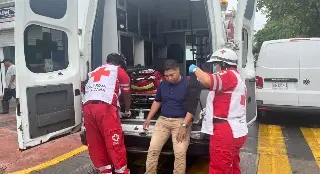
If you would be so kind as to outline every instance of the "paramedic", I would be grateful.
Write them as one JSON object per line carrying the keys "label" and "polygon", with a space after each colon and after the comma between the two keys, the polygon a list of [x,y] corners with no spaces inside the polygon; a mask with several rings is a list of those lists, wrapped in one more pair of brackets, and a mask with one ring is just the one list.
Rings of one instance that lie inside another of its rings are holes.
{"label": "paramedic", "polygon": [[246,87],[244,82],[243,82],[237,69],[238,56],[233,50],[225,48],[227,49],[220,49],[213,54],[208,62],[212,62],[221,66],[222,70],[220,73],[208,74],[204,72],[195,65],[190,65],[189,72],[193,72],[204,86],[211,88],[209,89],[216,92],[212,102],[213,106],[213,110],[211,114],[213,114],[213,134],[210,138],[210,161],[209,174],[224,174],[228,173],[239,174],[241,173],[240,166],[240,148],[242,148],[246,140],[248,130],[246,122]]}
{"label": "paramedic", "polygon": [[0,63],[4,63],[4,64],[7,68],[7,70],[5,76],[5,80],[6,84],[2,101],[2,111],[0,114],[5,114],[9,113],[9,102],[12,97],[16,98],[16,71],[15,66],[11,60],[9,59],[5,59]]}
{"label": "paramedic", "polygon": [[116,53],[112,53],[107,56],[107,64],[100,66],[88,74],[88,80],[85,89],[83,104],[84,121],[86,130],[86,136],[88,144],[89,155],[94,165],[98,169],[100,173],[112,173],[112,164],[115,170],[115,173],[122,173],[126,174],[130,172],[127,166],[126,149],[124,143],[124,137],[120,121],[118,108],[119,106],[118,96],[123,93],[125,104],[125,116],[129,117],[131,115],[130,108],[130,79],[124,69],[126,65],[125,56]]}
{"label": "paramedic", "polygon": [[149,147],[146,163],[146,174],[153,174],[157,173],[158,158],[164,145],[170,136],[171,134],[175,159],[173,174],[186,174],[186,155],[189,144],[192,118],[191,114],[187,112],[184,106],[185,99],[188,89],[188,80],[180,74],[179,66],[175,60],[168,59],[165,64],[165,80],[161,81],[160,85],[158,86],[156,95],[147,118],[143,126],[146,131],[149,127],[150,121],[160,108],[161,106],[161,115],[158,119],[155,125]]}

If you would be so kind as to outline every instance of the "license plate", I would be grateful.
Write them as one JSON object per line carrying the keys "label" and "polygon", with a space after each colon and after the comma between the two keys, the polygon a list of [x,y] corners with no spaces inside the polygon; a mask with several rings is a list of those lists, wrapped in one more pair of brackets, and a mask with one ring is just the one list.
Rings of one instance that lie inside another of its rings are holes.
{"label": "license plate", "polygon": [[272,83],[272,89],[274,89],[287,90],[288,88],[288,84],[285,82],[276,82]]}

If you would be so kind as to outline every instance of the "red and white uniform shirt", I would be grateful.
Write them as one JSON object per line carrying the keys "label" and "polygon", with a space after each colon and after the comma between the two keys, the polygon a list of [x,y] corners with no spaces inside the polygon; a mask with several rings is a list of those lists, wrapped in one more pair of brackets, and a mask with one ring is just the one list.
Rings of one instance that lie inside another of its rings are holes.
{"label": "red and white uniform shirt", "polygon": [[214,107],[206,107],[206,114],[210,115],[214,118],[223,119],[228,121],[233,132],[234,138],[238,138],[247,135],[248,131],[246,120],[246,88],[245,84],[242,80],[240,75],[236,69],[231,68],[229,69],[218,73],[210,74],[211,85],[210,90],[215,92],[213,100],[206,104],[210,104]]}
{"label": "red and white uniform shirt", "polygon": [[114,65],[108,64],[100,66],[93,71],[89,73],[88,74],[89,79],[85,87],[85,94],[82,102],[85,103],[91,100],[99,100],[115,106],[119,106],[119,102],[118,97],[121,93],[121,88],[123,93],[130,93],[130,79],[128,75],[125,71],[125,70],[120,67]]}

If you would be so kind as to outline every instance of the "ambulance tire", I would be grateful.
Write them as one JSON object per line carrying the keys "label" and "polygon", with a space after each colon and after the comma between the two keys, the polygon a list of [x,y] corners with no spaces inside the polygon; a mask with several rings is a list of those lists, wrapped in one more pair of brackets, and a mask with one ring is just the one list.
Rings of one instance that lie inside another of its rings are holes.
{"label": "ambulance tire", "polygon": [[80,136],[82,144],[87,146],[86,134],[86,130],[83,130],[80,134]]}

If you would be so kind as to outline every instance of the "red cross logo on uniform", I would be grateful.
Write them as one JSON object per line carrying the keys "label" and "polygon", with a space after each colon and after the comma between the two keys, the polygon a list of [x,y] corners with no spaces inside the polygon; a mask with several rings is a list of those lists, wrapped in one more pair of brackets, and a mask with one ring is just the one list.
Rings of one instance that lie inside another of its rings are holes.
{"label": "red cross logo on uniform", "polygon": [[221,50],[220,53],[223,54],[226,52],[225,50]]}
{"label": "red cross logo on uniform", "polygon": [[101,77],[104,76],[109,76],[110,74],[110,70],[105,70],[105,68],[102,68],[98,69],[98,71],[92,72],[91,77],[95,78],[92,80],[95,82],[100,81]]}

